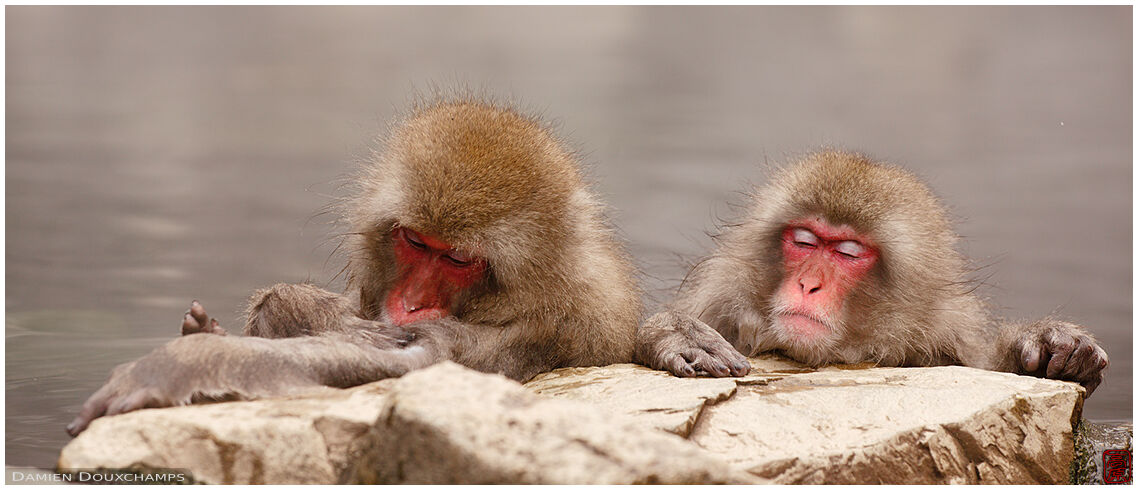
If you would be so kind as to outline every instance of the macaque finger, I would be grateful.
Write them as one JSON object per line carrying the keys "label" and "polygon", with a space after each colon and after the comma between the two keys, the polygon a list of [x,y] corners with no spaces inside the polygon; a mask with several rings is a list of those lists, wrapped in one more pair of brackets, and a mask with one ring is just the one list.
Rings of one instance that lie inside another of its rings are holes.
{"label": "macaque finger", "polygon": [[680,377],[693,377],[696,373],[695,369],[689,364],[689,361],[679,354],[670,354],[663,362],[665,369],[674,375]]}
{"label": "macaque finger", "polygon": [[208,325],[210,319],[203,306],[199,301],[193,299],[189,312],[198,325],[203,326]]}
{"label": "macaque finger", "polygon": [[1109,364],[1108,356],[1101,347],[1091,342],[1089,352],[1081,361],[1081,369],[1076,375],[1078,379],[1083,380],[1092,379],[1101,376],[1103,372]]}
{"label": "macaque finger", "polygon": [[91,396],[84,404],[76,418],[65,428],[72,437],[76,436],[87,428],[91,421],[105,414],[110,398],[110,392],[104,387]]}
{"label": "macaque finger", "polygon": [[1022,345],[1020,360],[1024,373],[1034,373],[1039,370],[1044,359],[1043,347],[1040,343],[1033,341],[1027,341]]}
{"label": "macaque finger", "polygon": [[1101,371],[1098,374],[1084,384],[1083,385],[1086,390],[1086,397],[1089,398],[1096,388],[1100,385],[1104,378],[1105,373]]}
{"label": "macaque finger", "polygon": [[744,376],[749,373],[750,368],[750,364],[745,357],[741,360],[735,360],[729,363],[730,368],[732,376]]}
{"label": "macaque finger", "polygon": [[181,329],[183,335],[187,335],[199,333],[206,333],[220,335],[227,335],[227,331],[221,327],[219,323],[216,319],[209,316],[204,307],[199,301],[193,300],[190,307],[184,314]]}
{"label": "macaque finger", "polygon": [[725,364],[730,376],[744,376],[749,372],[750,364],[746,357],[736,351],[732,348],[716,348],[708,350],[712,355],[720,360]]}
{"label": "macaque finger", "polygon": [[1080,339],[1065,365],[1059,375],[1060,379],[1079,380],[1083,380],[1092,370],[1094,363],[1095,346],[1087,340]]}
{"label": "macaque finger", "polygon": [[692,366],[705,372],[714,377],[724,377],[728,375],[729,371],[727,365],[714,358],[710,353],[700,349],[691,351],[685,357],[692,359]]}
{"label": "macaque finger", "polygon": [[1094,366],[1097,371],[1104,371],[1109,365],[1109,358],[1107,354],[1104,349],[1100,346],[1096,344],[1095,349],[1096,356],[1096,360]]}
{"label": "macaque finger", "polygon": [[1057,339],[1053,335],[1053,340],[1048,341],[1048,347],[1051,353],[1051,357],[1047,364],[1046,375],[1047,378],[1058,379],[1064,368],[1067,364],[1075,347],[1075,341],[1073,338],[1064,336]]}
{"label": "macaque finger", "polygon": [[749,373],[751,366],[750,362],[746,356],[732,348],[729,353],[733,358],[731,364],[733,372],[736,376],[742,376]]}
{"label": "macaque finger", "polygon": [[181,325],[181,329],[182,335],[188,335],[200,332],[201,330],[201,326],[194,318],[191,312],[187,310],[183,317],[183,321]]}

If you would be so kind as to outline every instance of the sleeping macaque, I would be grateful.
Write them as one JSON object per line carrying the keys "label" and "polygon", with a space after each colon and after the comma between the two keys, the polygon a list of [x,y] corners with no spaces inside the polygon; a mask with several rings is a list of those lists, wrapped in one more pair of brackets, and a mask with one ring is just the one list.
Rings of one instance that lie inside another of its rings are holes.
{"label": "sleeping macaque", "polygon": [[200,400],[245,399],[297,393],[323,386],[348,387],[394,376],[444,360],[523,381],[557,367],[602,365],[631,360],[641,305],[630,262],[602,217],[602,206],[584,186],[576,158],[543,123],[510,109],[467,97],[422,103],[400,122],[358,178],[354,196],[345,207],[349,279],[351,296],[335,294],[307,284],[278,285],[256,292],[250,303],[244,337],[227,335],[195,300],[182,322],[183,335],[138,360],[115,368],[109,381],[87,401],[67,431],[75,436],[95,418],[150,407],[181,405]]}
{"label": "sleeping macaque", "polygon": [[749,369],[745,356],[775,350],[806,364],[874,362],[882,366],[930,366],[954,364],[1079,382],[1089,394],[1102,382],[1109,357],[1085,329],[1050,317],[1030,323],[1001,323],[990,317],[966,276],[966,260],[954,248],[958,238],[949,225],[945,210],[925,184],[903,169],[873,162],[858,154],[824,150],[783,169],[757,195],[742,222],[727,228],[717,239],[719,249],[696,265],[687,278],[674,304],[642,325],[637,338],[637,357],[642,363],[685,377],[701,371],[715,376],[742,375]]}

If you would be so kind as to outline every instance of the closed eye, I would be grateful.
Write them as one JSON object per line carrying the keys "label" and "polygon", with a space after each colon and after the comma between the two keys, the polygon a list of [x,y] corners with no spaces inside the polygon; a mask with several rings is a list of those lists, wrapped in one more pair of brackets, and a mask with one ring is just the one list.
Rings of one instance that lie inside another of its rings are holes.
{"label": "closed eye", "polygon": [[838,243],[834,248],[835,252],[847,257],[856,259],[864,256],[866,252],[866,248],[856,241],[846,240]]}
{"label": "closed eye", "polygon": [[792,232],[792,240],[795,245],[808,248],[816,248],[820,241],[818,237],[809,231],[803,228],[795,228]]}
{"label": "closed eye", "polygon": [[466,253],[457,250],[453,250],[443,255],[447,260],[453,264],[460,267],[464,267],[473,263],[473,257]]}
{"label": "closed eye", "polygon": [[403,234],[405,241],[413,247],[420,250],[426,250],[428,247],[415,232],[405,229],[404,228]]}

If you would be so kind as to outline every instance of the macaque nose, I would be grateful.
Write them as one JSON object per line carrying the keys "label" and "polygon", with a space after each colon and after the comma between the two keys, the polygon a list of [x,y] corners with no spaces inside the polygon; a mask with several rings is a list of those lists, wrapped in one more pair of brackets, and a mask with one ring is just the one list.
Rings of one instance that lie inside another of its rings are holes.
{"label": "macaque nose", "polygon": [[804,276],[799,278],[799,283],[803,294],[807,295],[812,294],[820,290],[822,284],[820,278],[815,276]]}

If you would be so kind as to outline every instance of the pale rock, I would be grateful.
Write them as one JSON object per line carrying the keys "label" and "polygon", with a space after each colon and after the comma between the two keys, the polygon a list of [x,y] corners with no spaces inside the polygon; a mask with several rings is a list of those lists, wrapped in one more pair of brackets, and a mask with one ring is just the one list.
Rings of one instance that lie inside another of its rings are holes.
{"label": "pale rock", "polygon": [[389,380],[347,390],[327,390],[314,396],[149,410],[99,419],[62,451],[60,470],[187,468],[196,481],[215,483],[748,483],[1065,483],[1073,453],[1072,427],[1081,410],[1083,389],[1070,383],[957,367],[911,368],[828,367],[816,371],[773,355],[752,358],[752,373],[742,378],[679,378],[631,364],[591,368],[568,368],[540,375],[524,386],[496,375],[478,373],[448,362]]}
{"label": "pale rock", "polygon": [[296,484],[337,483],[350,462],[348,457],[358,449],[352,447],[375,423],[384,406],[385,393],[394,380],[386,380],[346,390],[322,389],[317,396],[222,403],[144,410],[98,419],[63,449],[56,467],[61,471],[109,469],[187,469],[196,482],[219,484]]}
{"label": "pale rock", "polygon": [[737,381],[732,379],[676,378],[668,373],[630,364],[619,364],[600,368],[567,368],[540,375],[526,384],[527,388],[540,395],[591,402],[609,411],[626,413],[631,420],[648,428],[656,428],[685,437],[689,435],[704,407],[723,401],[736,393]]}
{"label": "pale rock", "polygon": [[744,473],[733,471],[722,461],[677,436],[642,427],[631,420],[595,405],[534,395],[504,377],[479,374],[452,363],[447,362],[409,374],[394,384],[387,407],[368,450],[358,465],[357,483],[442,484],[631,484],[746,483],[754,480]]}
{"label": "pale rock", "polygon": [[[764,480],[779,483],[1066,483],[1072,453],[1072,423],[1079,418],[1084,390],[1075,384],[955,366],[927,368],[868,368],[864,366],[829,367],[813,372],[770,355],[752,359],[752,374],[735,380],[736,388],[693,389],[687,380],[662,378],[652,371],[629,365],[604,367],[595,381],[591,369],[572,374],[559,370],[538,378],[529,386],[540,393],[594,402],[674,432],[675,423],[660,423],[650,407],[694,411],[695,424],[687,437],[697,445]],[[612,386],[652,388],[616,390]],[[719,382],[733,378],[694,380]],[[729,396],[708,396],[730,391]]]}
{"label": "pale rock", "polygon": [[721,402],[734,395],[738,386],[763,385],[791,374],[814,372],[810,368],[784,358],[770,356],[751,359],[752,368],[748,375],[740,378],[678,378],[668,373],[632,364],[617,364],[603,367],[565,368],[541,374],[525,384],[528,389],[542,395],[590,402],[615,412],[624,413],[643,426],[660,429],[685,437],[689,436],[704,408]]}

